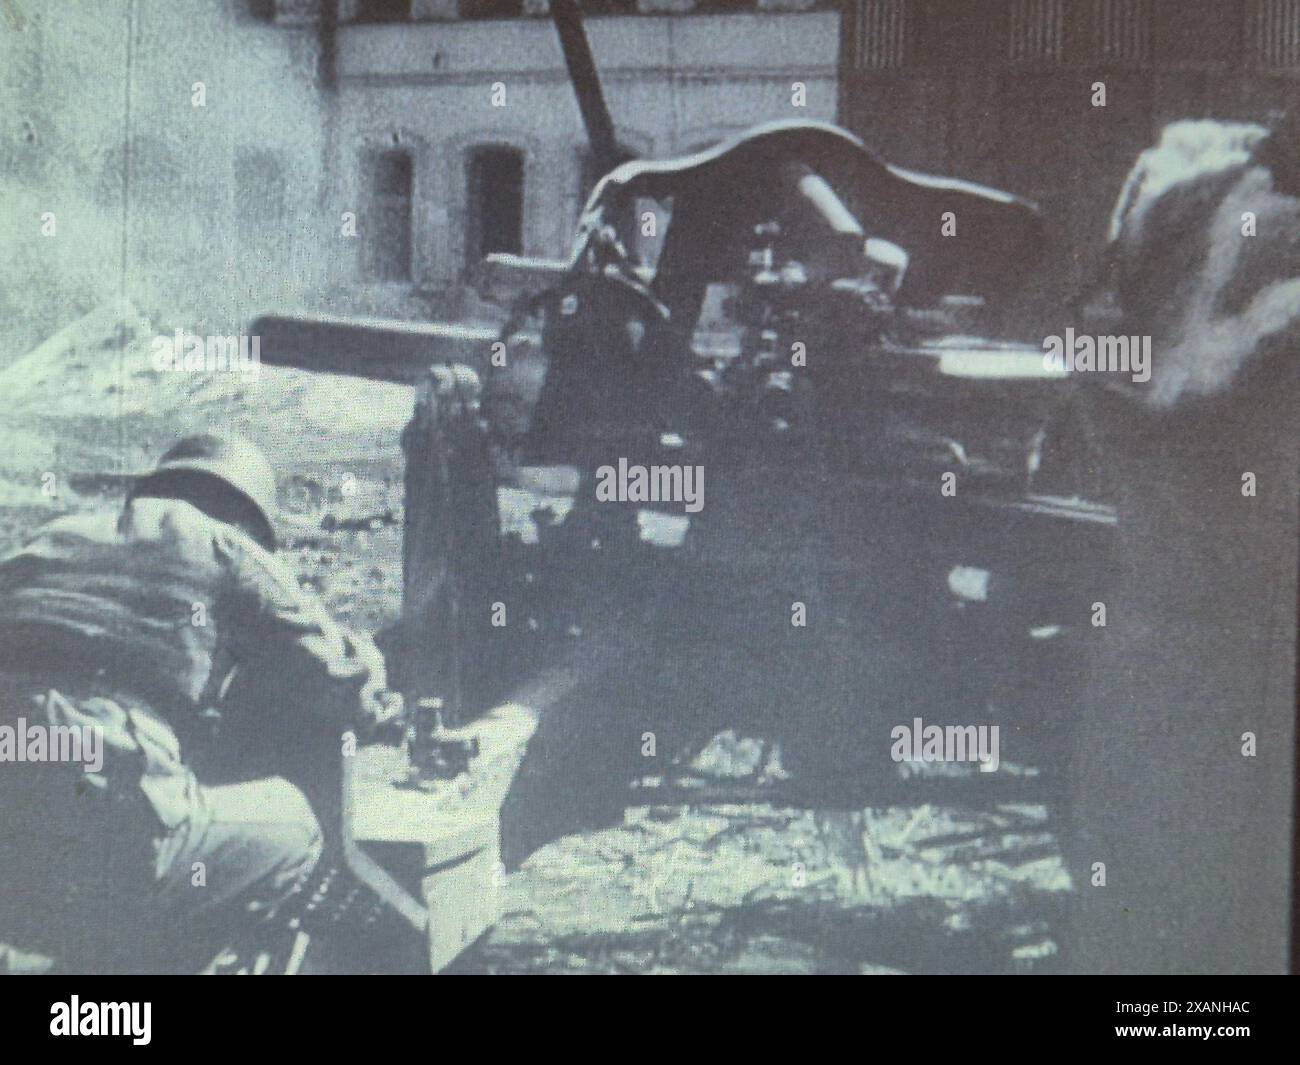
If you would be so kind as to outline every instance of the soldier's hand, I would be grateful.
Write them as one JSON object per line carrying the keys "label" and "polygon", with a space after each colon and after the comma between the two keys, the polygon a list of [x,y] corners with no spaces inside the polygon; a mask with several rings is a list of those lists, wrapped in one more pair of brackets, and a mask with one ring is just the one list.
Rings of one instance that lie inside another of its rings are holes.
{"label": "soldier's hand", "polygon": [[350,653],[366,671],[366,679],[359,693],[357,711],[358,725],[366,735],[378,738],[380,732],[393,731],[400,736],[404,704],[401,694],[388,688],[386,665],[382,653],[369,635],[361,632],[345,630]]}
{"label": "soldier's hand", "polygon": [[405,706],[402,693],[382,688],[373,690],[368,687],[362,691],[360,709],[363,726],[376,741],[400,743],[403,735]]}
{"label": "soldier's hand", "polygon": [[385,688],[387,684],[386,664],[383,655],[369,634],[345,628],[344,633],[350,655],[365,669],[368,675],[366,687],[377,689]]}

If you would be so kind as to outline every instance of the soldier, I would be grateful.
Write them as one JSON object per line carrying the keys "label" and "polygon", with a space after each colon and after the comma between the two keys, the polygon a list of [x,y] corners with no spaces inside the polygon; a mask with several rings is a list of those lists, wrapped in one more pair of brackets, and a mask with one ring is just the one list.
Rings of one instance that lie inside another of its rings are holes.
{"label": "soldier", "polygon": [[63,517],[42,528],[30,543],[0,563],[0,725],[21,717],[45,726],[74,725],[102,734],[102,766],[0,763],[0,794],[6,814],[0,845],[7,884],[0,910],[0,940],[79,971],[198,965],[254,919],[271,918],[312,872],[323,852],[322,827],[302,789],[275,773],[214,787],[193,772],[213,738],[209,721],[237,667],[247,696],[256,692],[261,747],[283,762],[312,729],[335,745],[350,722],[388,717],[384,661],[372,642],[342,629],[274,554],[275,473],[259,448],[233,435],[205,434],[183,439],[134,485],[120,514],[106,511]]}
{"label": "soldier", "polygon": [[[1080,902],[1072,948],[1075,969],[1096,973],[1281,972],[1288,967],[1295,711],[1297,500],[1300,496],[1300,440],[1295,421],[1300,371],[1294,352],[1300,317],[1296,182],[1279,161],[1289,157],[1294,139],[1285,131],[1253,145],[1239,127],[1177,124],[1138,162],[1115,234],[1123,253],[1119,295],[1130,330],[1154,336],[1151,386],[1134,385],[1102,406],[1108,470],[1119,490],[1120,527],[1114,577],[1079,713],[1068,839]],[[1246,211],[1257,219],[1258,237],[1242,229]]]}

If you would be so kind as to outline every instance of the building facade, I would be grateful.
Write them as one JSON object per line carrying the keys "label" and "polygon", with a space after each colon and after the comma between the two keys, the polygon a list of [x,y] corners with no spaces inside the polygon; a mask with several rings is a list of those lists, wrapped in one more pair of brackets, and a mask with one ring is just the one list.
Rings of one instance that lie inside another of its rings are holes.
{"label": "building facade", "polygon": [[[363,244],[357,279],[365,284],[412,284],[433,289],[453,283],[488,252],[502,251],[541,257],[565,256],[581,204],[596,178],[588,159],[586,138],[557,37],[543,5],[467,2],[456,4],[352,4],[337,28],[329,120],[339,194],[368,218],[383,218],[368,255]],[[693,152],[758,121],[804,116],[833,121],[837,111],[839,11],[786,2],[808,10],[758,11],[754,4],[695,5],[677,0],[598,4],[585,25],[621,146],[639,157]]]}
{"label": "building facade", "polygon": [[246,310],[259,301],[293,305],[330,285],[332,234],[323,206],[325,141],[316,76],[319,48],[311,36],[288,34],[244,3],[191,0],[42,0],[12,0],[0,14],[0,233],[0,362],[19,355],[69,320],[107,300],[126,295],[145,311],[177,315],[176,323],[220,334],[238,332]]}
{"label": "building facade", "polygon": [[[259,310],[301,308],[341,313],[434,313],[456,308],[455,294],[469,267],[491,250],[550,257],[564,256],[581,201],[597,176],[587,160],[585,133],[545,0],[96,0],[47,0],[40,5],[12,0],[21,27],[0,34],[0,104],[12,120],[1,141],[4,226],[22,246],[5,279],[10,301],[27,285],[38,293],[13,314],[35,322],[14,346],[35,342],[71,311],[122,294],[226,334]],[[838,109],[839,9],[816,0],[590,0],[586,25],[619,138],[631,153],[658,155],[694,150],[760,120],[802,116],[833,120]],[[42,240],[38,219],[49,209],[60,218],[58,240]]]}
{"label": "building facade", "polygon": [[[47,0],[39,6],[14,0],[0,40],[0,103],[9,122],[0,137],[0,207],[11,246],[0,303],[6,322],[36,323],[14,345],[36,341],[73,308],[122,293],[231,333],[258,310],[303,308],[342,313],[445,313],[471,265],[493,250],[562,257],[582,201],[596,176],[546,0],[165,0]],[[1055,239],[1039,281],[1045,294],[1062,293],[1088,275],[1102,245],[1107,217],[1130,164],[1169,121],[1189,117],[1263,120],[1294,103],[1300,72],[1300,0],[585,0],[587,29],[619,139],[631,153],[658,156],[692,151],[762,120],[802,117],[840,121],[894,162],[988,182],[1037,200],[1045,206]],[[44,240],[40,219],[49,211],[59,218],[59,240]]]}

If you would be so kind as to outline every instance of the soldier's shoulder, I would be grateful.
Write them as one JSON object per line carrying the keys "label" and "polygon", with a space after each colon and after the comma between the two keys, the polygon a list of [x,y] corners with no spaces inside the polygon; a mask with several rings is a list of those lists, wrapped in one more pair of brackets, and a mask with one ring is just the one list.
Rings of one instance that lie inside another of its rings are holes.
{"label": "soldier's shoulder", "polygon": [[295,573],[282,558],[269,551],[238,528],[213,521],[212,533],[214,548],[219,558],[237,573],[241,581],[284,590],[299,591],[299,586]]}
{"label": "soldier's shoulder", "polygon": [[117,515],[108,509],[60,515],[39,527],[15,553],[33,553],[59,545],[77,542],[108,543],[117,537]]}

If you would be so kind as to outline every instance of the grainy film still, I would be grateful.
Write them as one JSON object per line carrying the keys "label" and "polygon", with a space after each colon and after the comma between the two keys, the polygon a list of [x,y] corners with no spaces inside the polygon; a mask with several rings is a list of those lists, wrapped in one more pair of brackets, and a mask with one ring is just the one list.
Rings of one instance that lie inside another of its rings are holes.
{"label": "grainy film still", "polygon": [[0,0],[0,969],[17,973],[1222,974],[1285,972],[1291,967],[1300,390],[1300,0]]}

